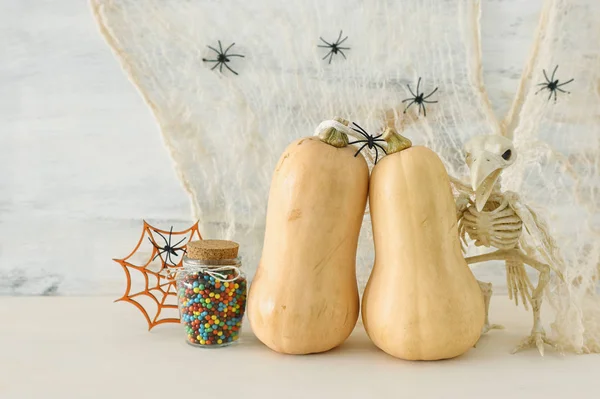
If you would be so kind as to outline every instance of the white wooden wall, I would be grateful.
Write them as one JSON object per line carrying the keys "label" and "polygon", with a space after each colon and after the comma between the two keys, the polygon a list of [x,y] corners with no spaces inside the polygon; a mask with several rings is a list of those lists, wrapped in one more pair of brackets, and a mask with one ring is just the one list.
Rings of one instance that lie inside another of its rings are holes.
{"label": "white wooden wall", "polygon": [[[184,228],[191,224],[189,200],[178,181],[151,114],[98,33],[86,0],[2,0],[0,8],[0,294],[92,295],[103,294],[118,296],[123,290],[123,273],[112,258],[126,256],[139,237],[143,219],[163,227]],[[498,116],[503,118],[510,105],[539,15],[542,0],[482,0],[482,44],[485,82]],[[499,285],[505,284],[501,268],[477,269],[476,274]]]}

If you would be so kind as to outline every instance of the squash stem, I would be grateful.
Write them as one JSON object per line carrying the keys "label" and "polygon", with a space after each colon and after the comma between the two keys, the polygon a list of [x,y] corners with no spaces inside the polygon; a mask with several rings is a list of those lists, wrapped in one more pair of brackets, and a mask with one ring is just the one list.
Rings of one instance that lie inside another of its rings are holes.
{"label": "squash stem", "polygon": [[[348,146],[348,136],[344,133],[338,130],[333,127],[330,127],[322,132],[319,137],[322,141],[337,148],[340,148]],[[348,127],[349,121],[338,117],[337,117],[334,120]]]}
{"label": "squash stem", "polygon": [[387,155],[392,154],[406,149],[412,147],[412,142],[407,138],[399,134],[395,129],[389,127],[385,129],[382,138],[387,142]]}

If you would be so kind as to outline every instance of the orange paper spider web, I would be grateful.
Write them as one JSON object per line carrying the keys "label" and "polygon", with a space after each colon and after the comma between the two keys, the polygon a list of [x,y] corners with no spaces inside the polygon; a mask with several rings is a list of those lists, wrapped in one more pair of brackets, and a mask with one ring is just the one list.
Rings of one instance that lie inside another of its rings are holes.
{"label": "orange paper spider web", "polygon": [[[188,242],[197,239],[203,240],[198,228],[198,222],[186,230],[180,231],[171,231],[162,230],[150,225],[144,220],[142,234],[137,244],[130,254],[123,259],[112,259],[121,265],[126,275],[126,290],[122,297],[114,301],[116,302],[123,301],[132,304],[138,308],[144,316],[148,324],[148,331],[159,324],[168,323],[179,323],[179,318],[167,317],[162,315],[164,309],[177,309],[177,293],[174,276],[174,272],[182,266],[183,257],[179,255],[177,264],[168,264],[166,255],[149,242],[148,238],[160,247],[164,247],[164,240],[157,233],[171,239],[172,246],[185,236],[185,239],[176,248],[186,248]],[[144,284],[144,289],[138,292],[132,292],[132,280],[131,271],[142,273]],[[151,245],[152,250],[147,260],[140,265],[136,265],[132,260],[136,255],[145,254],[140,249],[144,243]],[[142,297],[149,298],[156,304],[156,311],[151,317],[147,308],[139,301]],[[159,260],[158,265],[153,264],[155,256]],[[155,284],[150,282],[151,277],[156,280]],[[167,300],[172,299],[173,304]]]}

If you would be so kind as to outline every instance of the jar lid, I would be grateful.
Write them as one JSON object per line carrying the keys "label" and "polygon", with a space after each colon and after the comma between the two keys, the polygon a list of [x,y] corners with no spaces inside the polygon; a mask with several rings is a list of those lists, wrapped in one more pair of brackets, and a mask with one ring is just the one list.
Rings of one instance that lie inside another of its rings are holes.
{"label": "jar lid", "polygon": [[206,239],[204,240],[200,240],[190,241],[187,245],[187,256],[189,259],[204,260],[216,260],[233,259],[237,257],[238,255],[239,244],[235,242],[226,240],[216,240]]}

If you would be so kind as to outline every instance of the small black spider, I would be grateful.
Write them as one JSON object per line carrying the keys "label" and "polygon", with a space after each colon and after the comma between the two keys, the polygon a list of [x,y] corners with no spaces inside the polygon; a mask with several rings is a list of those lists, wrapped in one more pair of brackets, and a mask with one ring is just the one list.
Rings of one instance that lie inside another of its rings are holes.
{"label": "small black spider", "polygon": [[181,247],[176,247],[186,239],[185,237],[174,245],[171,245],[171,239],[173,227],[171,227],[169,233],[168,240],[158,231],[155,230],[153,231],[160,235],[165,242],[165,246],[161,247],[157,244],[149,237],[148,238],[151,243],[158,251],[157,255],[151,260],[154,261],[158,257],[166,253],[165,262],[167,265],[176,266],[176,264],[171,260],[171,255],[178,256],[177,251],[182,251],[186,253],[185,249]]}
{"label": "small black spider", "polygon": [[387,155],[385,148],[381,146],[378,142],[385,142],[385,140],[380,138],[383,134],[377,136],[373,136],[369,134],[360,126],[353,122],[353,125],[359,129],[352,127],[352,131],[353,130],[361,134],[366,139],[357,140],[349,143],[349,144],[364,143],[355,154],[354,157],[356,157],[366,146],[370,149],[374,148],[376,153],[375,164],[377,163],[378,159],[378,148],[380,149]]}
{"label": "small black spider", "polygon": [[408,89],[413,96],[414,97],[403,100],[402,102],[411,101],[407,107],[405,108],[404,112],[405,114],[408,109],[413,103],[417,103],[419,107],[419,116],[422,108],[425,116],[426,116],[426,112],[425,103],[436,103],[439,101],[427,101],[427,98],[431,97],[438,89],[437,87],[430,93],[425,97],[423,92],[419,93],[419,89],[421,80],[421,77],[419,77],[416,90],[417,94],[414,93],[408,83],[407,85]]}
{"label": "small black spider", "polygon": [[551,77],[549,80],[544,68],[543,72],[546,82],[538,84],[538,86],[544,86],[534,94],[537,95],[540,91],[544,90],[548,90],[550,93],[548,98],[548,102],[554,93],[554,101],[556,104],[557,97],[556,90],[567,94],[571,94],[570,93],[559,88],[573,81],[575,79],[571,79],[566,82],[560,84],[558,79],[555,80],[555,75],[558,65],[554,69]]}
{"label": "small black spider", "polygon": [[326,41],[321,37],[319,39],[327,45],[319,45],[316,47],[330,48],[330,51],[321,59],[325,60],[329,55],[329,63],[330,65],[333,55],[340,53],[346,60],[347,58],[342,50],[349,50],[349,47],[340,47],[341,44],[348,39],[348,35],[343,39],[341,39],[342,35],[342,31],[340,31],[338,38],[335,43],[330,43]]}
{"label": "small black spider", "polygon": [[213,60],[203,58],[202,61],[205,62],[213,62],[216,64],[210,69],[213,70],[217,67],[219,67],[219,71],[222,72],[222,67],[224,66],[237,76],[239,74],[236,72],[227,65],[230,61],[229,57],[240,57],[244,58],[244,55],[236,54],[227,54],[230,48],[236,44],[232,43],[224,52],[220,40],[218,41],[219,46],[219,50],[218,50],[211,46],[206,46],[210,49],[217,53],[217,58]]}

